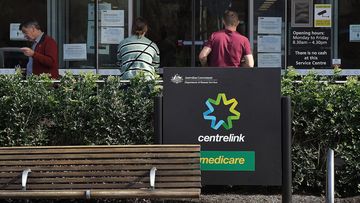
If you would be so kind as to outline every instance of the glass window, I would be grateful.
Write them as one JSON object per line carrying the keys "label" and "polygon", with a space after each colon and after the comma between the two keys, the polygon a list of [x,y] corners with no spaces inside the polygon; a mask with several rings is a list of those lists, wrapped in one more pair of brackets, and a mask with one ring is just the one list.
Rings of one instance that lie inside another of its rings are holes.
{"label": "glass window", "polygon": [[192,19],[191,0],[143,0],[138,2],[137,6],[137,13],[134,15],[144,17],[148,21],[150,29],[147,35],[149,39],[153,40],[158,46],[160,50],[160,67],[175,67],[190,66],[191,62],[191,25]]}
{"label": "glass window", "polygon": [[[43,31],[47,31],[47,0],[27,0],[25,4],[23,0],[1,0],[0,3],[1,12],[0,13],[0,25],[2,29],[0,33],[0,68],[12,68],[19,65],[24,69],[26,68],[27,58],[20,52],[8,47],[22,47],[31,45],[27,41],[14,38],[10,39],[10,24],[19,24],[25,21],[25,20],[36,19],[39,23]],[[18,25],[13,27],[16,31],[18,29]]]}
{"label": "glass window", "polygon": [[[341,67],[345,69],[360,69],[359,65],[360,65],[360,34],[360,15],[358,14],[360,9],[360,1],[348,0],[342,0],[338,2],[339,6],[338,35],[339,58],[341,59]],[[350,38],[350,34],[352,34],[352,38]]]}
{"label": "glass window", "polygon": [[[253,52],[255,61],[255,67],[285,67],[285,61],[284,50],[286,45],[285,42],[284,37],[286,33],[284,28],[285,14],[284,12],[285,8],[284,1],[276,0],[269,1],[260,0],[256,0],[254,3],[254,12],[253,16],[254,20],[254,36]],[[275,43],[267,46],[269,41]],[[269,27],[267,26],[268,22],[271,26]],[[259,29],[260,26],[263,27]]]}
{"label": "glass window", "polygon": [[[98,40],[99,48],[98,52],[99,56],[99,69],[116,69],[116,54],[119,41],[126,37],[128,32],[128,0],[100,0],[98,6],[98,16],[99,20],[98,25]],[[95,37],[96,33],[94,28],[95,24],[94,14],[95,10],[93,1],[87,0],[89,1],[69,1],[68,26],[69,27],[63,28],[68,34],[66,43],[86,43],[87,51],[87,60],[83,61],[70,61],[66,68],[96,68],[95,45]],[[103,15],[104,19],[100,19]],[[112,12],[105,12],[110,10]]]}

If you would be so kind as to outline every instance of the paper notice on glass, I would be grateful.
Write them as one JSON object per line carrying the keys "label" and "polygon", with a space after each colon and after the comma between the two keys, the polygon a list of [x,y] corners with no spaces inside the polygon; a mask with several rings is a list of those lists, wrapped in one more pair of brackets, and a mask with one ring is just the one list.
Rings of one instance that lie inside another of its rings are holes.
{"label": "paper notice on glass", "polygon": [[[95,8],[93,3],[89,3],[88,6],[88,20],[94,20],[94,16]],[[104,10],[111,10],[111,3],[101,3],[98,5],[98,9],[99,11]]]}
{"label": "paper notice on glass", "polygon": [[279,35],[259,35],[258,38],[258,52],[281,52],[281,36]]}
{"label": "paper notice on glass", "polygon": [[282,20],[282,18],[280,17],[258,17],[258,33],[261,34],[281,34]]}
{"label": "paper notice on glass", "polygon": [[124,28],[118,27],[101,27],[101,44],[119,44],[120,41],[124,39]]}
{"label": "paper notice on glass", "polygon": [[270,68],[277,67],[281,67],[281,53],[259,53],[258,56],[258,67],[265,67]]}
{"label": "paper notice on glass", "polygon": [[63,56],[65,61],[76,61],[87,60],[86,44],[84,43],[79,43],[77,44],[64,44],[63,47]]}
{"label": "paper notice on glass", "polygon": [[87,32],[87,49],[88,53],[92,53],[96,52],[94,50],[94,38],[95,34],[94,21],[88,21]]}
{"label": "paper notice on glass", "polygon": [[101,26],[124,26],[124,10],[102,10],[101,13]]}
{"label": "paper notice on glass", "polygon": [[19,30],[20,23],[10,23],[10,40],[26,40],[26,37],[25,39],[24,35],[21,30]]}
{"label": "paper notice on glass", "polygon": [[99,54],[104,55],[109,55],[109,46],[111,45],[102,45],[100,46],[99,47],[99,51],[98,49]]}
{"label": "paper notice on glass", "polygon": [[352,24],[354,25],[350,25],[349,30],[350,37],[349,38],[350,42],[360,42],[360,24]]}

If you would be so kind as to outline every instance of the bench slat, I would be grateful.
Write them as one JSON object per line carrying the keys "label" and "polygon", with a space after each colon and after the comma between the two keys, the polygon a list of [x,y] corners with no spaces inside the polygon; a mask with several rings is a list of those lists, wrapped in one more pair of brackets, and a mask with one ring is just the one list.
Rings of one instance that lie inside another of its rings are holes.
{"label": "bench slat", "polygon": [[94,154],[83,153],[85,154],[43,154],[21,155],[8,155],[0,156],[0,160],[37,160],[42,159],[40,160],[57,159],[97,159],[124,158],[164,158],[198,158],[200,157],[200,153],[121,153],[123,154],[118,153]]}
{"label": "bench slat", "polygon": [[90,153],[134,153],[139,152],[137,153],[152,152],[190,152],[199,151],[200,147],[195,145],[190,147],[187,145],[183,146],[179,145],[176,147],[158,147],[160,146],[154,147],[150,147],[155,145],[145,145],[142,147],[137,148],[133,146],[129,145],[131,147],[120,147],[122,146],[114,147],[110,147],[108,148],[103,146],[101,147],[96,146],[86,147],[75,146],[67,147],[55,147],[51,148],[49,147],[18,147],[11,148],[7,147],[0,147],[0,155],[3,154],[66,154],[85,153],[89,154]]}
{"label": "bench slat", "polygon": [[[113,177],[120,176],[149,176],[149,170],[139,170],[137,171],[122,171],[110,172],[106,171],[74,172],[73,171],[67,172],[48,172],[42,173],[33,171],[30,175],[28,176],[32,178],[43,177],[79,177],[77,176],[84,177],[100,177],[109,176]],[[168,171],[158,170],[156,173],[157,176],[183,176],[194,175],[198,176],[200,175],[200,171],[194,170],[174,170]],[[20,176],[21,175],[20,171],[15,173],[0,173],[0,178],[16,178]]]}
{"label": "bench slat", "polygon": [[[27,187],[27,191],[36,190],[57,190],[63,189],[61,190],[76,189],[124,189],[145,188],[149,188],[149,183],[130,183],[132,184],[125,183],[127,184],[121,183],[117,183],[115,184],[50,184],[52,185],[46,184],[28,184]],[[202,183],[198,182],[174,182],[164,183],[160,182],[155,184],[156,188],[200,188]],[[0,185],[0,190],[22,190],[21,185],[17,184],[18,185]]]}
{"label": "bench slat", "polygon": [[22,162],[14,161],[1,161],[0,164],[2,166],[16,166],[20,165],[24,166],[45,165],[94,165],[115,164],[159,164],[164,163],[162,164],[173,163],[183,164],[190,163],[196,163],[199,161],[195,159],[167,159],[161,158],[163,159],[120,159],[98,160],[97,159],[91,160],[49,160],[45,161],[41,160],[33,161],[20,161]]}
{"label": "bench slat", "polygon": [[[153,190],[149,190],[143,189],[145,190],[95,190],[91,191],[91,197],[96,198],[198,198],[200,193],[200,189],[167,189]],[[0,198],[17,198],[15,199],[35,198],[58,199],[59,197],[66,198],[81,198],[79,199],[85,198],[85,191],[78,191],[74,190],[75,191],[31,191],[27,192],[11,191],[0,191]]]}
{"label": "bench slat", "polygon": [[[72,178],[68,178],[70,177],[64,178],[28,178],[28,182],[32,184],[32,183],[37,184],[42,183],[46,184],[47,183],[53,184],[51,183],[67,183],[71,184],[82,183],[103,183],[103,184],[107,183],[124,182],[128,183],[137,182],[149,182],[150,178],[146,176],[139,176],[135,177],[94,177]],[[194,176],[187,176],[173,177],[169,176],[165,177],[160,176],[156,177],[156,182],[184,182],[191,181],[189,182],[201,181],[200,177]],[[17,183],[21,184],[21,179],[10,179],[2,178],[0,181],[0,185],[10,183],[10,182],[15,184]]]}
{"label": "bench slat", "polygon": [[196,163],[196,164],[185,165],[177,164],[155,164],[149,165],[145,164],[141,165],[95,165],[97,166],[88,165],[85,167],[81,165],[79,166],[70,166],[64,165],[53,167],[55,166],[34,166],[30,167],[26,166],[6,166],[0,167],[0,172],[5,172],[14,171],[20,172],[27,168],[31,168],[32,171],[84,171],[91,170],[89,171],[104,170],[109,170],[113,171],[120,170],[149,170],[153,167],[156,167],[157,169],[166,170],[184,169],[195,170],[200,169],[200,164]]}

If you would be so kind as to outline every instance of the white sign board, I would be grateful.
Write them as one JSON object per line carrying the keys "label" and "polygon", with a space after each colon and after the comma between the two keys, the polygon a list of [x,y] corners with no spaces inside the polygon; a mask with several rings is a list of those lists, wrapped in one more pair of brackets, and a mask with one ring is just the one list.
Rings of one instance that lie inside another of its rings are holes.
{"label": "white sign board", "polygon": [[124,10],[102,10],[101,13],[101,26],[124,26]]}
{"label": "white sign board", "polygon": [[[94,20],[94,16],[95,8],[93,3],[89,3],[88,6],[88,20]],[[99,11],[104,10],[111,10],[111,4],[109,3],[101,3],[98,5],[98,9]]]}
{"label": "white sign board", "polygon": [[281,52],[281,36],[279,35],[258,35],[258,52]]}
{"label": "white sign board", "polygon": [[87,60],[86,44],[84,43],[79,43],[77,44],[64,44],[63,47],[63,56],[65,61],[78,61]]}
{"label": "white sign board", "polygon": [[10,40],[26,40],[26,37],[25,39],[24,35],[21,30],[19,30],[20,23],[10,23]]}
{"label": "white sign board", "polygon": [[258,17],[258,33],[261,34],[281,34],[282,20],[282,18],[280,17]]}
{"label": "white sign board", "polygon": [[124,39],[124,28],[118,27],[101,27],[101,44],[119,44],[120,41]]}
{"label": "white sign board", "polygon": [[330,27],[332,26],[331,21],[332,17],[331,8],[331,4],[315,4],[314,7],[314,27]]}
{"label": "white sign board", "polygon": [[266,68],[279,67],[280,69],[281,65],[281,53],[259,53],[258,56],[258,67],[268,67]]}
{"label": "white sign board", "polygon": [[349,30],[350,37],[349,38],[350,42],[360,42],[360,24],[352,24],[354,25],[350,25]]}
{"label": "white sign board", "polygon": [[95,53],[94,48],[95,44],[94,46],[94,38],[95,34],[94,21],[88,21],[87,32],[87,49],[88,53]]}

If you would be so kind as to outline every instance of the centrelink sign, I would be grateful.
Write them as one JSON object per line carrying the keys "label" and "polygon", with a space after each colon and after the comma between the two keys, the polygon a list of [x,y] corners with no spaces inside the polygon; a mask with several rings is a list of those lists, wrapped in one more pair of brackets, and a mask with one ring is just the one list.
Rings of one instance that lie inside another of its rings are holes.
{"label": "centrelink sign", "polygon": [[163,143],[168,144],[201,144],[201,152],[200,165],[202,172],[202,181],[204,185],[281,185],[281,136],[280,69],[256,69],[234,68],[164,68],[163,129]]}

